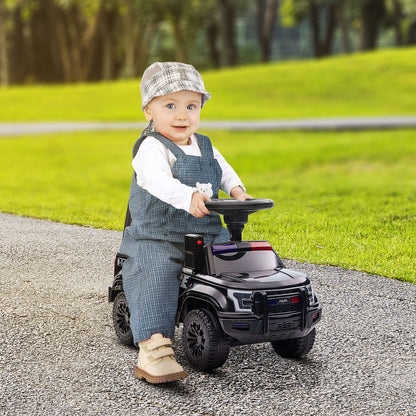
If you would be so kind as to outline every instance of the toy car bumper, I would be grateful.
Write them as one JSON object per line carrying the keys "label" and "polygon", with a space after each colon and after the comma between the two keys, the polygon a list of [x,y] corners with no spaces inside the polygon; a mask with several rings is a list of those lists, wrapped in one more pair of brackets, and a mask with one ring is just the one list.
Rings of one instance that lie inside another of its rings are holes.
{"label": "toy car bumper", "polygon": [[304,337],[314,328],[321,318],[322,309],[318,307],[310,310],[306,313],[302,312],[295,314],[274,316],[276,315],[269,315],[265,317],[260,317],[250,313],[244,313],[240,314],[236,313],[218,312],[219,321],[224,332],[235,339],[244,344],[283,340]]}

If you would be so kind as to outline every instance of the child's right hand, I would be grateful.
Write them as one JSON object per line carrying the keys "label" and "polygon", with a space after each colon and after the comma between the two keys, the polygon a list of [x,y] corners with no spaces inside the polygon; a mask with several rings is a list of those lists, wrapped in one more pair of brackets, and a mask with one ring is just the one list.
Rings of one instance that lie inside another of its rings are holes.
{"label": "child's right hand", "polygon": [[211,212],[206,208],[204,201],[210,201],[211,199],[205,194],[198,192],[194,192],[196,193],[193,193],[189,211],[192,216],[199,218],[203,217]]}

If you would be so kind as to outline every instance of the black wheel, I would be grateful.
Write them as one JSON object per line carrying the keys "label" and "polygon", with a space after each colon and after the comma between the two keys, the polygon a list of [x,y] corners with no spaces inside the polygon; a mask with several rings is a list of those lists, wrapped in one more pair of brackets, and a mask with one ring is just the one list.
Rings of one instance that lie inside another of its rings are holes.
{"label": "black wheel", "polygon": [[219,367],[224,364],[228,356],[230,348],[230,337],[224,333],[216,317],[209,310],[203,309],[194,309],[189,312],[184,319],[183,330],[183,344],[185,353],[189,361],[194,368],[198,370],[211,370]]}
{"label": "black wheel", "polygon": [[113,308],[113,323],[116,335],[121,342],[126,345],[134,345],[133,339],[133,335],[131,330],[129,322],[130,318],[130,314],[126,298],[124,292],[119,292],[116,296],[114,301]]}
{"label": "black wheel", "polygon": [[305,356],[312,348],[314,344],[316,332],[314,328],[309,334],[304,337],[298,338],[279,341],[272,341],[271,343],[274,349],[278,355],[284,358],[299,358]]}

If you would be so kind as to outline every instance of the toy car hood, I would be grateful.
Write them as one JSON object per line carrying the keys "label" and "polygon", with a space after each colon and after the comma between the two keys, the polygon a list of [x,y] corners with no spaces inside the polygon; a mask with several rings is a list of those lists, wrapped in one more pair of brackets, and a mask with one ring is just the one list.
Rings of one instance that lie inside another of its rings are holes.
{"label": "toy car hood", "polygon": [[241,289],[276,289],[282,287],[287,288],[302,285],[309,284],[309,279],[306,274],[282,267],[278,269],[262,271],[255,271],[247,273],[229,272],[224,272],[214,278],[210,276],[206,276],[204,277],[215,279],[218,283],[230,288]]}

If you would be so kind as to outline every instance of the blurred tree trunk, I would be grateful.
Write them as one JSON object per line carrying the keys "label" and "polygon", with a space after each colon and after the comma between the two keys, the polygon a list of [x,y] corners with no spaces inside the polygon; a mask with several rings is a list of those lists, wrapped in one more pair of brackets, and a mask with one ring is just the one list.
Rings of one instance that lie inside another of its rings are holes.
{"label": "blurred tree trunk", "polygon": [[[50,24],[52,25],[52,30],[55,34],[54,38],[56,39],[57,46],[54,52],[54,56],[59,56],[60,60],[60,64],[62,71],[63,82],[69,82],[74,81],[72,74],[72,65],[70,53],[70,48],[67,37],[65,28],[64,13],[59,7],[54,4],[55,3],[49,2],[52,3],[47,6],[47,12],[48,10]],[[55,40],[51,40],[51,43],[55,44]]]}
{"label": "blurred tree trunk", "polygon": [[10,41],[12,47],[10,51],[10,68],[14,68],[10,76],[10,83],[23,83],[28,75],[28,69],[31,59],[26,45],[25,34],[27,30],[21,16],[21,11],[20,7],[16,7],[13,12],[12,19],[12,25],[13,27],[11,32]]}
{"label": "blurred tree trunk", "polygon": [[52,0],[39,0],[37,5],[38,7],[33,12],[30,22],[31,29],[30,46],[33,52],[33,64],[32,73],[36,81],[45,82],[60,82],[64,81],[62,62],[60,58],[60,48],[56,34],[56,11]]}
{"label": "blurred tree trunk", "polygon": [[162,0],[159,4],[158,12],[162,14],[171,27],[172,32],[175,42],[175,46],[173,51],[176,61],[181,62],[185,62],[188,54],[187,49],[187,44],[185,35],[183,31],[186,26],[186,19],[191,7],[189,0]]}
{"label": "blurred tree trunk", "polygon": [[341,31],[343,50],[346,53],[352,53],[352,45],[351,40],[349,34],[349,21],[347,17],[347,13],[346,4],[347,0],[343,0],[338,4],[337,11],[337,20],[339,24]]}
{"label": "blurred tree trunk", "polygon": [[365,50],[375,49],[377,44],[378,34],[380,25],[385,16],[386,11],[385,8],[384,0],[367,0],[363,5],[361,9],[362,28],[361,32],[360,49]]}
{"label": "blurred tree trunk", "polygon": [[99,80],[99,56],[101,52],[100,48],[99,39],[98,18],[99,10],[91,23],[87,26],[82,35],[81,40],[81,44],[82,56],[83,62],[81,66],[81,80],[88,81],[95,80]]}
{"label": "blurred tree trunk", "polygon": [[183,35],[181,29],[181,23],[180,16],[172,16],[171,23],[175,40],[176,47],[175,48],[175,60],[178,62],[185,62],[187,59],[187,46]]}
{"label": "blurred tree trunk", "polygon": [[276,18],[276,12],[278,5],[278,0],[257,0],[257,30],[258,38],[260,46],[261,54],[261,58],[263,62],[269,62],[271,58],[271,51],[273,36],[273,31]]}
{"label": "blurred tree trunk", "polygon": [[[331,4],[327,6],[319,6],[316,0],[309,0],[309,8],[314,50],[315,57],[320,57],[328,55],[331,53],[332,44],[336,27],[336,4]],[[321,15],[321,14],[325,13],[325,26],[323,29],[322,21],[324,20]]]}
{"label": "blurred tree trunk", "polygon": [[100,12],[99,10],[93,24],[91,36],[86,46],[86,65],[84,70],[85,72],[85,79],[89,81],[97,81],[101,79],[101,67],[102,45],[100,39],[100,20],[99,18]]}
{"label": "blurred tree trunk", "polygon": [[408,39],[407,43],[410,45],[416,45],[416,21],[409,25],[408,34]]}
{"label": "blurred tree trunk", "polygon": [[235,23],[236,13],[235,6],[232,0],[217,0],[217,4],[219,21],[219,31],[221,43],[220,54],[220,58],[221,66],[234,66],[238,64],[238,53],[235,32]]}
{"label": "blurred tree trunk", "polygon": [[136,0],[126,0],[126,11],[123,17],[124,55],[124,63],[125,77],[132,78],[143,72],[147,65],[149,50],[156,32],[160,18],[159,4],[152,4],[148,3],[144,0],[140,1]]}
{"label": "blurred tree trunk", "polygon": [[389,5],[393,8],[390,12],[394,27],[395,33],[396,45],[400,46],[408,44],[416,44],[416,8],[411,6],[410,7],[410,2],[406,2],[402,0],[392,0],[392,3]]}
{"label": "blurred tree trunk", "polygon": [[81,24],[82,18],[78,6],[74,4],[65,9],[60,7],[57,8],[56,30],[64,74],[65,80],[67,82],[74,82],[82,80],[82,48],[81,37],[80,35],[84,29]]}
{"label": "blurred tree trunk", "polygon": [[[134,77],[135,67],[135,54],[136,47],[135,43],[136,33],[136,28],[134,23],[135,15],[135,11],[133,5],[133,0],[126,0],[126,12],[124,16],[124,38],[125,60],[124,64],[125,68],[125,74],[128,79]],[[138,25],[139,31],[142,27],[142,25]]]}
{"label": "blurred tree trunk", "polygon": [[4,0],[0,0],[0,85],[5,86],[9,84],[9,71],[8,52],[7,31],[6,24],[8,15]]}
{"label": "blurred tree trunk", "polygon": [[66,33],[68,41],[71,65],[72,81],[82,81],[83,48],[82,41],[82,33],[87,30],[85,21],[77,4],[73,4],[63,16],[66,22]]}
{"label": "blurred tree trunk", "polygon": [[86,31],[83,40],[83,54],[85,61],[83,68],[83,78],[89,81],[108,80],[115,78],[117,65],[116,48],[116,42],[115,37],[117,34],[116,28],[117,20],[119,16],[118,11],[115,7],[108,8],[102,2],[88,31]]}
{"label": "blurred tree trunk", "polygon": [[393,9],[392,13],[393,15],[392,17],[393,19],[395,35],[396,45],[400,46],[404,44],[404,40],[402,28],[401,26],[402,20],[404,16],[402,6],[398,0],[393,0],[392,3]]}
{"label": "blurred tree trunk", "polygon": [[147,66],[150,49],[158,27],[158,23],[152,22],[141,28],[139,32],[136,43],[137,43],[136,54],[136,62],[135,67],[138,74],[143,72]]}
{"label": "blurred tree trunk", "polygon": [[114,38],[117,15],[117,10],[114,8],[109,9],[102,7],[100,17],[99,23],[100,27],[100,35],[102,48],[101,79],[105,80],[109,80],[113,78],[114,74],[115,56],[115,42]]}
{"label": "blurred tree trunk", "polygon": [[221,64],[220,52],[218,46],[218,24],[216,20],[212,19],[208,25],[206,31],[210,60],[214,68],[220,68]]}

